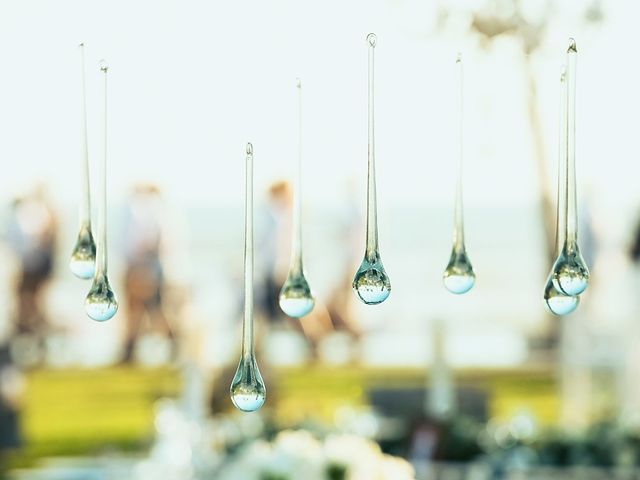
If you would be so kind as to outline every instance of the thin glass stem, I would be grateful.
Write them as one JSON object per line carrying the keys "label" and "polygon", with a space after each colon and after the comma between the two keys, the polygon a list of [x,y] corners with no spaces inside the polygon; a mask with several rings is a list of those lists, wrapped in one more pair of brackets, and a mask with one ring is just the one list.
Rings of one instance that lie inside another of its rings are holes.
{"label": "thin glass stem", "polygon": [[565,166],[567,160],[566,156],[567,126],[567,109],[566,101],[567,95],[566,70],[566,66],[563,66],[561,71],[560,80],[560,94],[559,137],[558,168],[557,202],[556,245],[556,254],[560,253],[564,246],[566,238],[567,190],[566,170]]}
{"label": "thin glass stem", "polygon": [[566,220],[565,233],[565,242],[568,249],[572,249],[577,244],[577,203],[576,186],[575,163],[575,124],[576,92],[576,74],[577,52],[575,41],[571,38],[567,53],[566,86],[566,151],[565,174],[565,198],[566,202],[565,209]]}
{"label": "thin glass stem", "polygon": [[461,54],[458,54],[456,61],[457,78],[458,82],[457,109],[458,137],[457,141],[458,147],[457,154],[458,158],[457,175],[454,210],[454,223],[453,244],[454,248],[457,252],[461,252],[465,250],[464,233],[463,208],[463,161],[464,157],[463,146],[464,141],[463,108],[463,71]]}
{"label": "thin glass stem", "polygon": [[107,79],[108,65],[103,60],[100,65],[100,69],[103,73],[104,100],[103,135],[103,155],[101,164],[100,179],[98,183],[98,225],[96,255],[97,256],[96,265],[96,276],[107,273],[107,195],[106,191],[107,175],[107,150],[108,138],[107,134],[108,130],[107,99]]}
{"label": "thin glass stem", "polygon": [[290,273],[295,274],[302,274],[303,270],[302,255],[302,223],[301,221],[302,199],[302,107],[301,80],[298,78],[296,82],[298,101],[298,117],[297,121],[298,125],[297,137],[297,159],[296,174],[294,182],[294,190],[292,218],[292,235],[291,256]]}
{"label": "thin glass stem", "polygon": [[366,251],[365,253],[367,260],[372,263],[376,262],[379,255],[378,250],[377,204],[376,197],[375,164],[374,112],[374,55],[377,37],[372,33],[367,36],[368,46],[368,173],[367,206]]}
{"label": "thin glass stem", "polygon": [[91,222],[90,191],[89,160],[88,149],[87,116],[86,91],[86,82],[85,59],[84,42],[79,45],[81,61],[81,80],[82,84],[81,95],[81,156],[80,175],[82,195],[79,205],[79,221],[80,225],[90,226]]}
{"label": "thin glass stem", "polygon": [[244,258],[244,281],[245,295],[243,327],[242,348],[242,357],[249,358],[253,356],[253,265],[253,160],[253,148],[251,143],[247,143],[246,150],[245,194],[245,235]]}

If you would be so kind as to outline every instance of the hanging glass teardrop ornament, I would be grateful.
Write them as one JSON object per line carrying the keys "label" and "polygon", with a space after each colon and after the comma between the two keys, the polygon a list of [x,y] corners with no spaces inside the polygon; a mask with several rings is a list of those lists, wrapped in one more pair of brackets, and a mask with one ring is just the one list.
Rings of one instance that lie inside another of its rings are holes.
{"label": "hanging glass teardrop ornament", "polygon": [[576,74],[577,50],[575,41],[570,39],[567,55],[566,78],[566,128],[565,135],[566,141],[565,150],[566,158],[564,164],[562,180],[564,185],[563,206],[565,219],[564,232],[564,242],[558,253],[558,256],[552,268],[552,277],[555,288],[568,295],[580,295],[587,287],[590,275],[588,268],[580,252],[577,235],[578,222],[577,207],[577,194],[575,164],[575,130]]}
{"label": "hanging glass teardrop ornament", "polygon": [[244,314],[242,338],[242,351],[238,367],[230,387],[230,394],[233,404],[240,410],[244,412],[253,412],[262,407],[266,398],[266,388],[257,365],[254,351],[253,328],[253,150],[252,143],[247,143],[246,149],[245,232],[244,265],[244,283],[245,293]]}
{"label": "hanging glass teardrop ornament", "polygon": [[368,175],[366,245],[364,258],[353,279],[352,287],[362,302],[369,305],[379,304],[388,298],[391,290],[390,280],[385,271],[380,257],[378,237],[375,168],[374,114],[374,55],[377,39],[375,33],[370,33],[366,38],[368,46]]}
{"label": "hanging glass teardrop ornament", "polygon": [[298,78],[296,84],[298,95],[298,150],[297,173],[295,183],[292,217],[292,227],[291,260],[288,275],[281,289],[279,297],[279,305],[283,312],[292,318],[300,318],[311,312],[316,302],[304,274],[302,255],[301,201],[302,193],[301,183],[302,147],[302,119],[301,96],[301,82]]}
{"label": "hanging glass teardrop ornament", "polygon": [[556,241],[557,257],[553,264],[545,286],[544,295],[545,302],[550,311],[557,315],[565,315],[575,310],[579,303],[579,295],[587,288],[589,277],[589,271],[577,245],[577,204],[575,166],[575,79],[577,51],[575,41],[570,39],[567,54],[567,64],[561,73],[560,139],[558,177],[558,187]]}
{"label": "hanging glass teardrop ornament", "polygon": [[463,206],[463,184],[462,179],[463,171],[463,76],[461,54],[457,55],[456,63],[458,80],[458,106],[457,110],[458,120],[458,150],[457,154],[458,160],[458,172],[455,197],[453,243],[449,262],[443,274],[443,282],[447,290],[455,294],[463,294],[467,292],[474,286],[475,280],[474,270],[466,251],[464,235]]}
{"label": "hanging glass teardrop ornament", "polygon": [[81,140],[82,144],[80,174],[82,196],[79,203],[79,232],[69,262],[69,267],[72,273],[79,278],[84,279],[88,279],[92,278],[95,272],[96,248],[91,228],[90,180],[89,173],[87,126],[86,92],[84,42],[79,47],[81,58],[82,100],[82,118],[81,125],[82,131]]}
{"label": "hanging glass teardrop ornament", "polygon": [[107,76],[108,66],[104,60],[100,62],[100,70],[104,76],[104,119],[103,142],[103,154],[99,181],[98,210],[98,237],[96,267],[92,285],[85,299],[85,310],[88,316],[94,320],[102,322],[108,320],[114,316],[118,309],[118,304],[114,293],[110,285],[107,274],[107,205],[106,188],[107,166]]}
{"label": "hanging glass teardrop ornament", "polygon": [[[563,67],[560,78],[560,110],[559,133],[558,173],[557,200],[556,237],[556,252],[561,252],[565,241],[566,212],[565,203],[565,197],[566,185],[564,178],[566,158],[566,67]],[[566,295],[554,285],[553,278],[554,272],[553,267],[547,278],[544,289],[544,299],[547,307],[551,313],[559,316],[566,315],[574,311],[577,307],[579,303],[579,297]]]}
{"label": "hanging glass teardrop ornament", "polygon": [[[567,157],[566,152],[567,148],[566,135],[567,131],[566,76],[566,67],[563,67],[560,77],[560,90],[561,94],[560,109],[559,135],[558,175],[557,198],[556,233],[556,254],[560,256],[565,244],[566,236],[566,219],[567,215],[566,202],[566,193],[567,185],[565,179]],[[559,316],[566,315],[574,311],[579,304],[579,296],[567,295],[554,284],[555,261],[545,283],[543,295],[546,305],[550,312]]]}

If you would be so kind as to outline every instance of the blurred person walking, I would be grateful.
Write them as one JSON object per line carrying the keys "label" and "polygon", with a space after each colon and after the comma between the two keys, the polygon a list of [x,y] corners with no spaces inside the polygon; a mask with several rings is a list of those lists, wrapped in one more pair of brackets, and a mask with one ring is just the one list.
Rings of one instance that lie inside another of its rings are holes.
{"label": "blurred person walking", "polygon": [[267,205],[261,219],[262,223],[261,234],[257,243],[258,252],[256,270],[259,288],[257,299],[258,307],[263,310],[269,322],[276,322],[284,318],[279,306],[279,293],[288,273],[291,242],[291,232],[292,192],[289,183],[285,181],[275,181],[269,188],[267,194]]}
{"label": "blurred person walking", "polygon": [[293,196],[290,183],[281,180],[271,184],[267,191],[267,204],[260,217],[260,234],[257,244],[256,267],[257,289],[256,294],[257,306],[270,324],[284,325],[303,335],[309,347],[312,357],[317,357],[319,344],[329,334],[336,331],[345,332],[349,337],[358,338],[360,334],[353,320],[352,307],[354,298],[351,289],[353,270],[352,263],[360,260],[361,250],[355,247],[357,234],[362,230],[358,228],[360,218],[353,195],[353,188],[349,189],[349,204],[342,215],[335,220],[340,223],[340,240],[349,246],[344,261],[345,268],[338,285],[330,294],[327,303],[317,297],[314,309],[305,317],[298,319],[290,318],[281,311],[279,304],[280,291],[289,271],[292,245],[292,234]]}
{"label": "blurred person walking", "polygon": [[141,184],[134,187],[127,204],[124,233],[124,249],[126,265],[125,282],[125,290],[127,310],[126,340],[122,361],[126,363],[133,359],[136,344],[142,332],[144,321],[146,317],[152,330],[166,337],[173,343],[175,339],[174,332],[167,318],[163,307],[165,280],[162,258],[164,221],[164,205],[159,189],[154,185]]}
{"label": "blurred person walking", "polygon": [[16,198],[12,203],[7,227],[6,236],[9,247],[17,257],[19,264],[15,291],[17,299],[17,308],[15,324],[18,334],[41,334],[47,325],[46,316],[42,311],[41,302],[42,292],[52,274],[57,228],[56,216],[48,200],[43,186],[38,186],[33,192],[21,198]]}

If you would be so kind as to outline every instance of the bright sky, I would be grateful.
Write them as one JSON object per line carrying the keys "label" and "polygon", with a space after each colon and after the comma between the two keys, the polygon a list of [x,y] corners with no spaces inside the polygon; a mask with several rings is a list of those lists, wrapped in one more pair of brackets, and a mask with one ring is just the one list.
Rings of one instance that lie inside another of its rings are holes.
{"label": "bright sky", "polygon": [[[366,168],[366,33],[376,31],[376,125],[379,201],[391,205],[446,205],[451,202],[453,182],[453,62],[458,49],[465,53],[467,205],[531,204],[535,198],[535,173],[526,110],[522,52],[514,38],[504,37],[484,51],[467,31],[466,1],[442,2],[456,12],[443,33],[434,31],[436,8],[418,0],[301,2],[292,0],[216,2],[198,1],[92,1],[0,0],[0,133],[0,156],[6,171],[0,178],[0,198],[3,202],[38,179],[46,179],[57,201],[71,205],[78,193],[76,167],[79,161],[79,41],[87,44],[90,148],[93,163],[101,150],[101,86],[97,63],[103,57],[110,63],[109,136],[110,192],[115,200],[136,180],[155,180],[165,187],[175,201],[208,205],[241,205],[244,145],[247,140],[254,142],[256,183],[259,188],[275,178],[290,176],[295,154],[295,76],[303,78],[305,175],[307,202],[339,205],[350,178],[364,193]],[[637,201],[638,148],[635,117],[639,106],[637,57],[618,47],[638,19],[637,4],[618,0],[605,4],[605,23],[592,27],[577,19],[585,3],[570,1],[572,10],[557,9],[545,40],[534,59],[539,91],[539,105],[550,162],[555,162],[558,103],[558,74],[568,36],[576,36],[580,55],[578,77],[578,172],[582,187],[590,185],[607,205]],[[539,2],[529,2],[534,16]]]}

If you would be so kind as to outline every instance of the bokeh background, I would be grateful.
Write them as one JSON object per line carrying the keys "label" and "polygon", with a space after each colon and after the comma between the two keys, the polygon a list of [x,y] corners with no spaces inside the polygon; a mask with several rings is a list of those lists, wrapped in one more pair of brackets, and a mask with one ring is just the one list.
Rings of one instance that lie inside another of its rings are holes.
{"label": "bokeh background", "polygon": [[[0,134],[2,231],[0,258],[0,474],[12,479],[372,479],[635,478],[640,460],[640,414],[637,244],[639,149],[635,136],[640,76],[633,38],[640,7],[621,0],[521,0],[445,1],[387,0],[340,2],[63,1],[1,0],[0,5]],[[560,70],[570,35],[578,41],[577,160],[581,247],[592,271],[592,282],[575,314],[553,318],[543,307],[542,287],[551,262],[555,215]],[[102,141],[100,58],[109,61],[109,272],[121,307],[116,317],[101,325],[85,316],[83,303],[89,284],[72,276],[67,265],[78,229],[81,129],[80,41],[86,42],[90,156],[94,188]],[[244,175],[244,144],[249,140],[255,147],[257,352],[269,395],[262,412],[245,416],[234,410],[227,393],[238,360],[241,330]],[[376,31],[376,131],[379,226],[382,257],[393,286],[389,300],[375,308],[359,304],[349,285],[363,252],[366,185],[366,33]],[[285,318],[273,303],[288,267],[291,188],[296,158],[296,76],[303,81],[304,253],[307,276],[318,300],[314,312],[300,322]],[[465,212],[467,248],[477,274],[476,287],[464,297],[448,294],[440,280],[450,252],[456,159],[454,59],[462,51],[465,68]],[[139,266],[134,259],[151,244],[151,264]]]}

